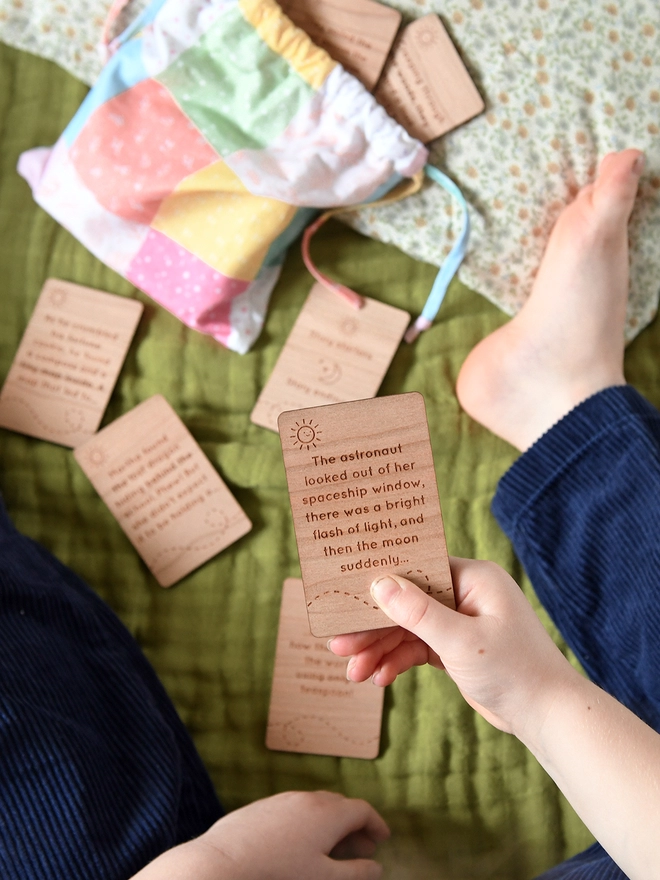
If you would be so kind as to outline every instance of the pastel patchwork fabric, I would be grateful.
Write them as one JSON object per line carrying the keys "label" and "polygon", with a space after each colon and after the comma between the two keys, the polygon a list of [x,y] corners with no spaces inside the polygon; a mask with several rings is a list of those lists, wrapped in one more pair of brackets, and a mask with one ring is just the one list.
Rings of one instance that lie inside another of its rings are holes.
{"label": "pastel patchwork fabric", "polygon": [[412,176],[424,166],[428,151],[387,115],[361,84],[291,24],[273,0],[155,0],[116,42],[118,49],[54,148],[32,150],[20,156],[19,171],[30,183],[36,201],[98,257],[194,329],[210,335],[234,351],[246,352],[258,335],[288,245],[321,208],[357,204],[378,197],[401,178]]}

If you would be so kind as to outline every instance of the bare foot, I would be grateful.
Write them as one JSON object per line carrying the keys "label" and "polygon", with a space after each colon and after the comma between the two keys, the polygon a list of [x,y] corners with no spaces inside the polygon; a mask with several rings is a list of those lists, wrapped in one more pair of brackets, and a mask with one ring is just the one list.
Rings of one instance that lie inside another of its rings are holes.
{"label": "bare foot", "polygon": [[528,301],[511,321],[488,336],[471,351],[460,371],[456,388],[459,401],[469,415],[523,452],[546,431],[584,399],[608,386],[625,384],[623,372],[624,330],[629,280],[627,227],[643,165],[643,153],[631,149],[607,155],[602,161],[596,181],[581,190],[574,201],[563,210],[553,230]]}

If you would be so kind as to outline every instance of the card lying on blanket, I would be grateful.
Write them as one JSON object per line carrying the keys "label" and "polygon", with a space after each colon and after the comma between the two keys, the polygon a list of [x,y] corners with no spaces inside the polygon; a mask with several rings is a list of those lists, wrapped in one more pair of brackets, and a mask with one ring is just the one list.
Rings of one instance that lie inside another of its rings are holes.
{"label": "card lying on blanket", "polygon": [[454,598],[423,396],[418,392],[281,413],[278,422],[311,632],[318,637],[386,627],[392,623],[374,602],[368,588],[377,576],[392,573],[407,577],[440,601],[453,607]]}
{"label": "card lying on blanket", "polygon": [[250,416],[254,423],[277,431],[277,417],[284,411],[375,396],[403,336],[410,318],[407,312],[365,297],[363,307],[357,311],[318,282],[312,288],[270,376]]}
{"label": "card lying on blanket", "polygon": [[160,585],[166,587],[175,583],[251,530],[251,523],[181,420],[163,397],[156,394],[106,427],[74,452],[76,459]]}
{"label": "card lying on blanket", "polygon": [[201,4],[181,0],[155,0],[112,46],[115,53],[53,149],[37,148],[21,155],[18,172],[30,183],[35,200],[98,257],[189,326],[242,353],[250,349],[262,327],[267,305],[289,245],[323,208],[353,205],[378,198],[405,177],[412,177],[424,167],[428,151],[389,116],[364,87],[288,19],[274,0],[210,0]]}
{"label": "card lying on blanket", "polygon": [[44,285],[0,394],[0,426],[31,436],[66,446],[75,447],[89,439],[98,428],[143,310],[142,303],[57,279],[48,279]]}
{"label": "card lying on blanket", "polygon": [[325,639],[310,635],[302,583],[299,579],[286,579],[283,588],[266,742],[267,747],[275,750],[358,758],[375,758],[378,754],[381,728],[384,688],[374,687],[370,681],[359,683],[348,681],[346,677],[347,661],[328,652]]}

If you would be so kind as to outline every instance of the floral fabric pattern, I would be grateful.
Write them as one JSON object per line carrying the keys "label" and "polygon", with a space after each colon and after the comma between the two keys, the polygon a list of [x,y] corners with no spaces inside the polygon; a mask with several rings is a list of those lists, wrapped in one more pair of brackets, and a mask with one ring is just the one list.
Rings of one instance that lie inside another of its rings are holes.
{"label": "floral fabric pattern", "polygon": [[[461,281],[513,315],[526,299],[555,219],[581,186],[593,179],[599,160],[610,151],[632,146],[645,150],[647,162],[630,228],[632,277],[626,336],[631,339],[655,317],[660,289],[660,201],[660,5],[654,0],[592,3],[588,0],[505,0],[489,3],[482,0],[387,0],[409,18],[438,12],[462,55],[487,105],[484,114],[433,143],[431,161],[452,177],[468,199],[472,231],[469,252],[458,273]],[[56,61],[86,83],[94,82],[103,64],[97,45],[111,0],[0,0],[0,39]],[[448,195],[429,180],[418,194],[394,205],[347,215],[345,221],[366,235],[392,243],[410,255],[440,266],[460,232],[460,216]],[[148,0],[132,0],[128,13],[132,18],[148,4]]]}
{"label": "floral fabric pattern", "polygon": [[[626,338],[631,339],[656,315],[660,285],[660,5],[654,0],[592,3],[588,0],[510,0],[489,3],[482,0],[392,0],[391,4],[412,18],[436,11],[446,25],[486,103],[485,113],[431,144],[430,160],[453,178],[468,200],[472,230],[468,253],[458,273],[461,281],[513,315],[526,300],[555,219],[581,186],[593,180],[600,159],[608,152],[634,146],[645,151],[646,165],[630,225],[631,279]],[[445,192],[429,181],[420,192],[396,205],[345,216],[346,222],[365,234],[395,244],[410,255],[439,266],[460,233],[460,215]]]}

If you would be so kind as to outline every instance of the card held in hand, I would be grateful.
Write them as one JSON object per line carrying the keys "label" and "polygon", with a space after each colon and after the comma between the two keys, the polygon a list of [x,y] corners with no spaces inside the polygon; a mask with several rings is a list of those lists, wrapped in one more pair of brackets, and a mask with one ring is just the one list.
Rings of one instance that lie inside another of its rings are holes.
{"label": "card held in hand", "polygon": [[302,581],[298,579],[286,579],[283,588],[266,742],[267,747],[274,750],[370,759],[378,756],[383,706],[384,688],[374,686],[370,681],[356,683],[346,679],[347,658],[339,658],[327,650],[326,639],[313,637],[309,632]]}
{"label": "card held in hand", "polygon": [[281,413],[278,422],[311,633],[320,637],[380,628],[393,625],[370,596],[370,585],[375,578],[391,573],[406,577],[444,604],[454,607],[454,598],[423,396],[416,392]]}
{"label": "card held in hand", "polygon": [[74,456],[160,585],[166,588],[175,583],[251,530],[251,523],[223,481],[174,410],[162,396],[155,395],[111,423],[74,451]]}

